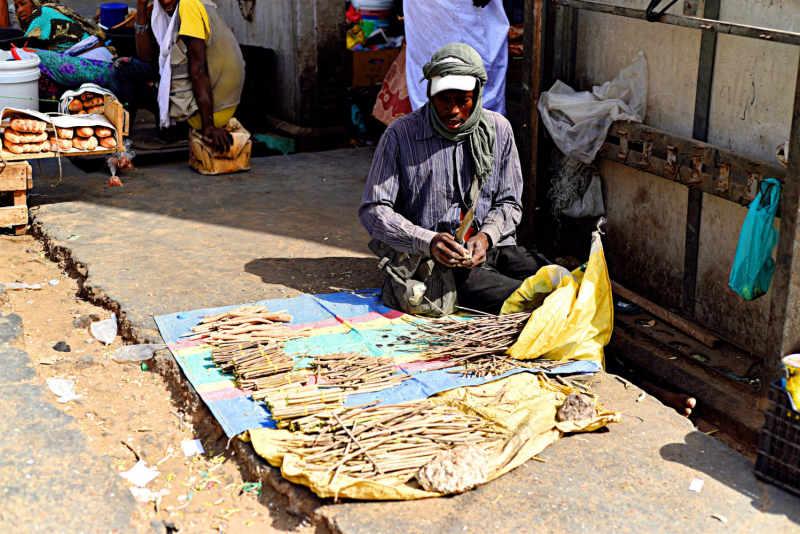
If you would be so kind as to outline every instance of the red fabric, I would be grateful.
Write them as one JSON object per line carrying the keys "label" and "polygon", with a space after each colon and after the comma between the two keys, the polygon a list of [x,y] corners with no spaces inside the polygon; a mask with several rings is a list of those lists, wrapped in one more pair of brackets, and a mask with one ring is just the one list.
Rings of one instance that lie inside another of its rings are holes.
{"label": "red fabric", "polygon": [[362,18],[360,13],[351,5],[350,9],[346,13],[346,18],[347,22],[352,23],[356,23],[356,24],[360,22]]}
{"label": "red fabric", "polygon": [[398,56],[387,73],[373,109],[373,116],[388,126],[397,118],[411,113],[412,109],[406,83],[406,47],[404,43]]}

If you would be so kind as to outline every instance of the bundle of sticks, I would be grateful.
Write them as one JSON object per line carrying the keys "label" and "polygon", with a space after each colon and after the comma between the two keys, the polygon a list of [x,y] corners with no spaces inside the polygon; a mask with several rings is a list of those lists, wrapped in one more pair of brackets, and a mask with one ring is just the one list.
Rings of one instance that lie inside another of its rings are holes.
{"label": "bundle of sticks", "polygon": [[426,400],[384,406],[356,407],[321,413],[296,421],[296,429],[300,431],[284,442],[286,451],[301,456],[304,469],[323,473],[323,478],[330,476],[330,485],[340,473],[357,478],[376,480],[392,478],[406,483],[439,451],[462,445],[470,445],[483,448],[490,452],[506,438],[502,431],[479,417],[464,414],[447,407],[435,405]]}
{"label": "bundle of sticks", "polygon": [[280,374],[293,370],[294,366],[293,358],[287,355],[278,344],[274,342],[263,344],[256,342],[233,344],[226,345],[212,349],[211,354],[213,362],[221,367],[223,372],[231,372],[238,378],[240,388],[245,389],[252,389],[256,386],[258,379]]}
{"label": "bundle of sticks", "polygon": [[518,368],[524,368],[540,370],[551,369],[565,365],[570,362],[558,362],[546,360],[522,361],[509,357],[505,353],[517,340],[532,312],[520,312],[501,316],[483,314],[469,320],[460,320],[449,317],[439,318],[413,324],[428,335],[418,339],[422,343],[429,345],[423,356],[432,359],[449,356],[448,361],[439,368],[462,367],[466,369],[451,372],[460,373],[465,377],[479,377],[496,376]]}
{"label": "bundle of sticks", "polygon": [[308,337],[310,328],[293,330],[284,324],[292,321],[292,316],[285,313],[287,311],[271,312],[264,306],[254,305],[247,305],[220,314],[204,317],[198,326],[191,328],[192,332],[184,335],[190,340],[206,339],[217,344],[223,344],[240,343],[254,341],[269,341],[282,342],[301,337]]}
{"label": "bundle of sticks", "polygon": [[392,357],[374,357],[357,352],[317,355],[312,363],[317,379],[318,388],[340,388],[344,390],[354,390],[353,393],[361,393],[374,392],[393,387],[412,377],[411,374],[399,373]]}

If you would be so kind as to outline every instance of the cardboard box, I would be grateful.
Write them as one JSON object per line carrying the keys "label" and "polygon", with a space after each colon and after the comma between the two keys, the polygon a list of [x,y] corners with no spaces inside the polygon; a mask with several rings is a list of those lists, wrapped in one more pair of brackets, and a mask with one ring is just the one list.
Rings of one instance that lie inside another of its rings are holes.
{"label": "cardboard box", "polygon": [[348,87],[361,87],[375,85],[380,85],[385,77],[390,67],[399,54],[400,49],[352,51],[348,51]]}

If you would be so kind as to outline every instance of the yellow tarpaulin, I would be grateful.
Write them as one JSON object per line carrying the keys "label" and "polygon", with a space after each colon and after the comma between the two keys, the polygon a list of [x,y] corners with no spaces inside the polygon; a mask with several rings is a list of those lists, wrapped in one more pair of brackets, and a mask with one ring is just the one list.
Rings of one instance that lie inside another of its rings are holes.
{"label": "yellow tarpaulin", "polygon": [[512,313],[535,309],[516,343],[508,350],[508,354],[517,359],[524,360],[542,357],[553,360],[581,359],[595,361],[604,365],[603,347],[609,342],[613,327],[613,297],[599,232],[594,232],[589,261],[583,266],[570,273],[567,269],[556,265],[545,266],[533,276],[524,281],[520,288],[504,303],[500,314]]}
{"label": "yellow tarpaulin", "polygon": [[[597,405],[597,415],[591,419],[575,422],[556,422],[556,411],[569,393],[576,392],[570,387],[553,382],[541,375],[522,373],[478,386],[458,388],[430,397],[429,402],[450,406],[464,413],[477,415],[495,424],[508,433],[508,437],[490,458],[489,482],[529,460],[562,436],[564,432],[594,431],[611,422],[619,422],[622,416]],[[424,490],[413,480],[407,483],[399,481],[393,484],[384,480],[373,482],[341,475],[336,478],[334,484],[329,484],[332,476],[303,468],[301,457],[287,448],[286,443],[293,433],[285,430],[258,429],[250,431],[250,437],[256,452],[275,467],[280,467],[283,477],[292,482],[308,486],[317,496],[373,500],[407,500],[442,496]],[[502,403],[491,403],[503,389]]]}

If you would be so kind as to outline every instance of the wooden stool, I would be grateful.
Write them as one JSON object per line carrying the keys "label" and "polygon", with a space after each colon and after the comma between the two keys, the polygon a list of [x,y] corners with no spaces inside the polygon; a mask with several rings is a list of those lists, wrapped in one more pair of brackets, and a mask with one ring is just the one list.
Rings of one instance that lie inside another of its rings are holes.
{"label": "wooden stool", "polygon": [[13,195],[13,202],[11,206],[0,207],[0,227],[13,227],[16,235],[26,234],[28,220],[28,211],[26,199],[26,191],[32,187],[32,168],[27,161],[7,162],[3,168],[0,162],[0,192],[12,191]]}

